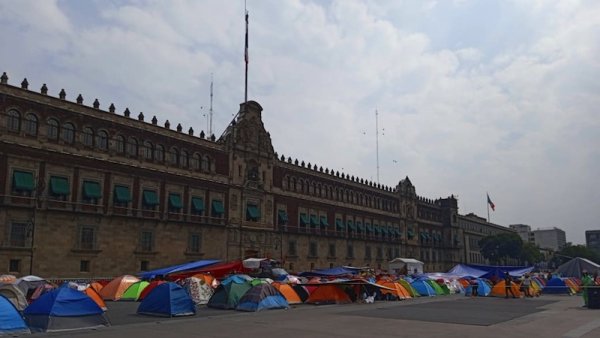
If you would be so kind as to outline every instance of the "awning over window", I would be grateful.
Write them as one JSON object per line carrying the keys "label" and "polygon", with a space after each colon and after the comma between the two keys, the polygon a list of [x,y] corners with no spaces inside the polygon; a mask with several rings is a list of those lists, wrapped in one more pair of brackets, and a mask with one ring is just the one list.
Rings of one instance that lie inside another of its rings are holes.
{"label": "awning over window", "polygon": [[422,232],[421,231],[420,236],[422,240],[426,240],[427,238],[428,237],[426,232]]}
{"label": "awning over window", "polygon": [[414,237],[415,235],[413,230],[412,229],[408,229],[407,231],[407,235],[409,239]]}
{"label": "awning over window", "polygon": [[213,200],[212,203],[211,208],[212,206],[212,213],[217,214],[223,214],[224,212],[224,206],[222,201],[220,200]]}
{"label": "awning over window", "polygon": [[335,225],[336,223],[336,229],[339,231],[345,230],[345,227],[341,219],[336,219]]}
{"label": "awning over window", "polygon": [[377,235],[381,234],[381,230],[379,226],[380,225],[373,225],[373,233],[375,233]]}
{"label": "awning over window", "polygon": [[281,223],[287,223],[288,221],[288,216],[285,210],[278,210],[278,221]]}
{"label": "awning over window", "polygon": [[125,186],[120,186],[118,185],[114,187],[114,197],[116,202],[121,203],[126,203],[132,201],[129,189],[129,187]]}
{"label": "awning over window", "polygon": [[192,197],[191,203],[192,205],[193,210],[197,212],[203,212],[205,208],[203,198],[199,197]]}
{"label": "awning over window", "polygon": [[352,220],[347,220],[347,225],[349,229],[349,230],[354,231],[356,231],[356,226]]}
{"label": "awning over window", "polygon": [[357,227],[360,232],[363,232],[364,230],[364,226],[362,222],[356,222]]}
{"label": "awning over window", "polygon": [[84,181],[83,184],[83,193],[86,198],[100,198],[101,196],[101,188],[99,182],[91,181]]}
{"label": "awning over window", "polygon": [[321,216],[320,219],[320,226],[324,228],[328,227],[329,225],[327,219],[327,217],[325,216]]}
{"label": "awning over window", "polygon": [[381,226],[380,229],[383,234],[386,235],[389,233],[388,230],[387,226]]}
{"label": "awning over window", "polygon": [[34,181],[34,177],[32,172],[14,171],[13,176],[13,182],[15,190],[29,191],[33,191],[35,186]]}
{"label": "awning over window", "polygon": [[70,192],[68,179],[64,177],[60,177],[52,176],[50,179],[50,190],[52,194],[57,195],[66,196],[64,195],[69,195]]}
{"label": "awning over window", "polygon": [[372,233],[373,231],[372,225],[369,223],[365,223],[366,232],[368,233]]}
{"label": "awning over window", "polygon": [[308,225],[309,221],[307,215],[303,213],[301,213],[300,216],[300,224],[301,226],[305,226]]}
{"label": "awning over window", "polygon": [[148,206],[154,206],[159,204],[158,196],[156,192],[157,191],[149,190],[144,190],[143,193],[143,204],[147,205]]}
{"label": "awning over window", "polygon": [[320,224],[319,223],[318,219],[316,215],[311,215],[310,218],[310,223],[311,227],[316,227]]}
{"label": "awning over window", "polygon": [[254,220],[258,220],[261,217],[260,210],[259,210],[257,205],[254,205],[251,204],[247,205],[247,217]]}
{"label": "awning over window", "polygon": [[169,206],[172,208],[176,209],[180,209],[182,208],[182,204],[181,195],[179,194],[178,194],[173,193],[169,194]]}

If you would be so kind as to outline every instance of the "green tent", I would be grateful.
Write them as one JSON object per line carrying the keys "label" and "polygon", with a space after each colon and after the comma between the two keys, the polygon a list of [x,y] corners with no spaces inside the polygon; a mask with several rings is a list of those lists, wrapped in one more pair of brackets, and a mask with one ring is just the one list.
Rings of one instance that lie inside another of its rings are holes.
{"label": "green tent", "polygon": [[444,295],[446,294],[442,288],[436,281],[430,280],[426,280],[426,281],[435,291],[437,296],[438,295]]}
{"label": "green tent", "polygon": [[225,285],[221,284],[215,291],[212,297],[208,300],[207,306],[212,308],[229,309],[235,309],[237,306],[241,298],[253,285],[248,281],[244,281],[246,282],[240,283],[232,282]]}
{"label": "green tent", "polygon": [[420,294],[416,291],[412,285],[405,280],[403,279],[399,279],[398,282],[399,283],[409,292],[412,297],[420,297]]}
{"label": "green tent", "polygon": [[145,288],[149,285],[149,282],[145,281],[139,281],[130,285],[123,294],[120,300],[129,301],[136,301],[138,300],[140,295]]}

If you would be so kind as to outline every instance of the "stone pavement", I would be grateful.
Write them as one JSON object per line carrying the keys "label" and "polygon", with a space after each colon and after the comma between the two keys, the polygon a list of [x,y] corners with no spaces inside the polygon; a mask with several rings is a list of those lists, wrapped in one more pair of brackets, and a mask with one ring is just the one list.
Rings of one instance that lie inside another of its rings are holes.
{"label": "stone pavement", "polygon": [[600,337],[600,310],[592,310],[581,307],[583,298],[577,296],[555,295],[544,295],[538,298],[510,299],[488,297],[470,298],[459,295],[426,298],[420,298],[396,302],[376,302],[372,304],[328,305],[317,306],[305,304],[294,306],[288,310],[276,310],[250,313],[202,308],[196,316],[181,318],[165,318],[141,316],[135,314],[138,303],[108,303],[109,315],[113,326],[96,330],[75,331],[64,333],[38,334],[34,336],[92,338],[96,337],[125,338],[144,337],[286,337],[396,337],[400,336],[427,337],[511,337],[586,337]]}

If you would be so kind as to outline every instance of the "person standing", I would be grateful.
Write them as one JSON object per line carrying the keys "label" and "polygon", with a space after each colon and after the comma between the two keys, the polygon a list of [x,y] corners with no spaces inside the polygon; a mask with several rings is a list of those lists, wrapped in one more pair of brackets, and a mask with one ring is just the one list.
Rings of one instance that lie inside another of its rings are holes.
{"label": "person standing", "polygon": [[516,297],[513,290],[512,289],[512,279],[508,271],[504,273],[505,291],[505,298],[508,298],[509,291],[512,296],[512,298],[516,298]]}
{"label": "person standing", "polygon": [[528,273],[526,273],[521,284],[521,287],[524,292],[525,297],[533,297],[533,296],[530,292],[531,281],[530,276]]}
{"label": "person standing", "polygon": [[594,282],[592,278],[585,269],[582,272],[582,281],[583,291],[582,296],[584,301],[584,305],[582,306],[587,307],[588,305],[588,289],[589,287],[594,285]]}
{"label": "person standing", "polygon": [[478,296],[478,291],[479,283],[477,279],[478,278],[471,278],[470,282],[471,288],[471,296],[474,297]]}

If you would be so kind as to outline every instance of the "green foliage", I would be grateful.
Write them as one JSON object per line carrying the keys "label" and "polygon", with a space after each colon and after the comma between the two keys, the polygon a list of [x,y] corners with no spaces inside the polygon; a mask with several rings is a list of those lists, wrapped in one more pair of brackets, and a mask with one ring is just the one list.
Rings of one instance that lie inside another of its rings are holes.
{"label": "green foliage", "polygon": [[537,245],[530,243],[524,242],[521,251],[520,261],[522,264],[530,265],[541,262],[545,259],[543,255],[540,251],[540,249]]}
{"label": "green foliage", "polygon": [[517,234],[510,233],[497,234],[499,235],[488,236],[480,240],[479,244],[482,256],[490,261],[491,264],[497,265],[501,263],[506,263],[506,259],[511,258],[520,259],[522,251],[523,243],[521,239]]}
{"label": "green foliage", "polygon": [[568,261],[573,258],[578,257],[585,258],[590,260],[596,263],[600,262],[600,258],[598,254],[588,248],[584,245],[572,245],[571,243],[567,243],[564,247],[555,254],[552,260],[556,266],[560,265]]}

